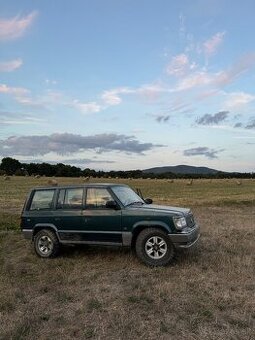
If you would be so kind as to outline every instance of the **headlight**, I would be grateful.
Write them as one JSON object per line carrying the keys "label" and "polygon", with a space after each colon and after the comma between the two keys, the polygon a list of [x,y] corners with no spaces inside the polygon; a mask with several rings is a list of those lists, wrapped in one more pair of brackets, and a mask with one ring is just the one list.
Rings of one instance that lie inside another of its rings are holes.
{"label": "headlight", "polygon": [[185,227],[187,226],[186,220],[185,217],[174,217],[173,219],[175,226],[177,230],[181,230]]}

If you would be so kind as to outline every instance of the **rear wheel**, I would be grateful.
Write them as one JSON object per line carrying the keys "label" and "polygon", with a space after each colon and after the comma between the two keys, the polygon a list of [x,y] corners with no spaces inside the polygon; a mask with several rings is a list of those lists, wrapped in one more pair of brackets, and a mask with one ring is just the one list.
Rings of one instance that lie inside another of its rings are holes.
{"label": "rear wheel", "polygon": [[148,228],[141,231],[137,238],[136,243],[136,253],[139,259],[143,261],[146,264],[150,266],[164,266],[168,264],[173,260],[174,256],[174,247],[169,238],[167,234],[160,229],[154,228]]}
{"label": "rear wheel", "polygon": [[37,255],[44,258],[52,258],[56,256],[58,254],[60,246],[58,239],[56,235],[53,231],[47,229],[43,229],[36,234],[34,238],[34,248]]}

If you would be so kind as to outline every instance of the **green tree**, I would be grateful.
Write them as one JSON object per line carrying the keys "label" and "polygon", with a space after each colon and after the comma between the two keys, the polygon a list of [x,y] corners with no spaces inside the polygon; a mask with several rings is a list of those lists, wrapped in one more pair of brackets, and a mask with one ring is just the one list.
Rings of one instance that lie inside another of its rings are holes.
{"label": "green tree", "polygon": [[5,171],[7,175],[12,175],[19,169],[21,169],[22,165],[19,161],[10,157],[5,157],[4,159],[3,157],[0,167],[0,169]]}

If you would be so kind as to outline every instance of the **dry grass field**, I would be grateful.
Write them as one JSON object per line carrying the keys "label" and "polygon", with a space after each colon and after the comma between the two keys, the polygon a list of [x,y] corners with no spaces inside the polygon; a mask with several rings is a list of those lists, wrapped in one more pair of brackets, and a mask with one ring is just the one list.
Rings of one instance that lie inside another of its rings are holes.
{"label": "dry grass field", "polygon": [[[255,181],[243,180],[240,186],[233,180],[195,180],[191,186],[184,180],[177,180],[171,183],[166,180],[117,180],[128,184],[134,188],[140,188],[146,197],[152,197],[155,203],[191,207],[201,228],[201,241],[195,249],[178,253],[173,265],[163,268],[148,268],[138,261],[133,252],[124,249],[85,247],[65,247],[57,259],[43,260],[35,255],[29,242],[24,240],[18,229],[19,215],[25,198],[30,188],[47,184],[47,178],[32,178],[12,177],[8,182],[0,179],[0,339],[163,339],[186,340],[215,339],[254,340],[255,333]],[[60,178],[59,184],[82,183],[82,179]]]}

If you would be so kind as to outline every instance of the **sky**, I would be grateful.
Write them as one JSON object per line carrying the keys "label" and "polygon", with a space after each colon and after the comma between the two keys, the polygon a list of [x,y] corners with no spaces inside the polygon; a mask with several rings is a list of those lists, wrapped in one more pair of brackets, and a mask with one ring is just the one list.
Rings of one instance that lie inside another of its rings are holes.
{"label": "sky", "polygon": [[99,170],[126,170],[183,164],[208,167],[224,171],[255,172],[255,46],[254,40],[255,24],[255,0],[234,1],[224,0],[107,0],[53,0],[12,0],[6,1],[0,0],[0,159],[9,156],[24,162],[58,162]]}

